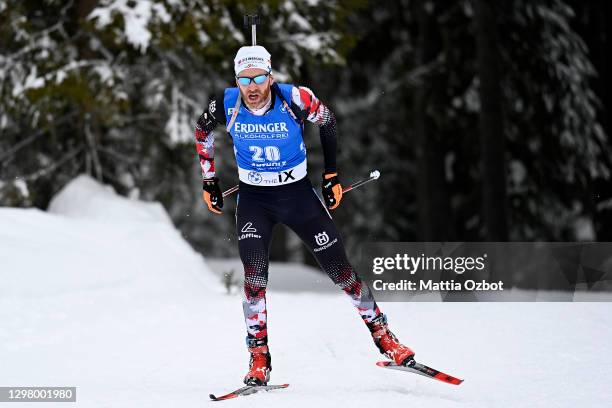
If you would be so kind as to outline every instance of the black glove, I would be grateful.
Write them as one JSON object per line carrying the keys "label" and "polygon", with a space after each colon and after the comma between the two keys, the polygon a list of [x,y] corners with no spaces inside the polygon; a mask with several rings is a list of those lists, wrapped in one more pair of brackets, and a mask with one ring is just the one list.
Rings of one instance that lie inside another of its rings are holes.
{"label": "black glove", "polygon": [[218,122],[215,116],[217,100],[213,97],[209,102],[208,106],[200,116],[197,121],[197,126],[201,130],[207,133],[211,132],[216,127]]}
{"label": "black glove", "polygon": [[343,193],[342,191],[342,187],[339,181],[336,173],[323,173],[322,195],[328,209],[332,210],[338,207],[342,198]]}
{"label": "black glove", "polygon": [[222,214],[221,208],[223,207],[223,197],[222,192],[219,186],[218,180],[217,176],[212,178],[203,180],[203,198],[208,207],[211,212],[218,214]]}

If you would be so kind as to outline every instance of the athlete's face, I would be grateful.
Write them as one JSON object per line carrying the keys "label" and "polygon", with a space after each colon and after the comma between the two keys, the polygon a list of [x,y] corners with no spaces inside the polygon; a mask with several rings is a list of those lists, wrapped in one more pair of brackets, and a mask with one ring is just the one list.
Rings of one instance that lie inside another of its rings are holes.
{"label": "athlete's face", "polygon": [[[248,85],[242,85],[238,79],[236,81],[238,87],[239,87],[242,98],[246,103],[248,108],[252,110],[262,108],[270,97],[270,90],[273,79],[271,74],[266,77],[264,82],[260,84],[256,84],[252,79]],[[238,78],[254,78],[261,75],[265,75],[269,72],[258,68],[250,68],[242,71],[238,74]]]}

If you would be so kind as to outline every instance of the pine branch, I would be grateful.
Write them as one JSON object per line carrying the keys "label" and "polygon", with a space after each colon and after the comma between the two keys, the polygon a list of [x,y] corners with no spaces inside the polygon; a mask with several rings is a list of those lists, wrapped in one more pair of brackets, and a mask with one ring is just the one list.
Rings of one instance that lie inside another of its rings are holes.
{"label": "pine branch", "polygon": [[137,164],[138,160],[117,152],[111,149],[103,147],[98,147],[99,152],[107,155],[113,159],[119,160],[124,162],[131,166]]}
{"label": "pine branch", "polygon": [[[44,128],[39,130],[32,135],[14,145],[12,148],[0,155],[0,163],[2,163],[23,148],[34,142],[38,138],[46,133],[48,129]],[[75,116],[76,112],[74,111],[54,121],[55,125],[61,124],[71,119]]]}
{"label": "pine branch", "polygon": [[37,179],[40,177],[45,176],[56,170],[56,169],[60,167],[83,151],[83,146],[79,146],[70,151],[69,153],[63,156],[60,160],[45,168],[37,171],[31,174],[20,178],[26,181],[32,181]]}

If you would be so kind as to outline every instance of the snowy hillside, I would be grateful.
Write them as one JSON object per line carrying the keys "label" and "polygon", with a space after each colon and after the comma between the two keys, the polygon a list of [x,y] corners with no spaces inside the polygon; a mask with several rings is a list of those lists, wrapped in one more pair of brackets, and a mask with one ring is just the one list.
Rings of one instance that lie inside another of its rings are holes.
{"label": "snowy hillside", "polygon": [[[208,393],[221,393],[239,387],[248,364],[240,296],[224,294],[219,275],[227,269],[240,267],[236,262],[216,260],[209,264],[191,249],[171,224],[161,206],[122,199],[85,176],[74,181],[55,198],[49,212],[0,207],[0,386],[77,386],[77,407],[200,407],[212,404],[276,407],[596,407],[611,406],[608,379],[612,374],[610,303],[381,303],[396,334],[417,352],[418,360],[465,379],[459,388],[417,376],[378,368],[373,364],[381,358],[348,300],[306,267],[275,265],[270,279],[279,282],[268,295],[270,346],[273,360],[272,383],[291,383],[289,389],[216,403],[208,401]],[[70,404],[45,404],[62,407]]]}

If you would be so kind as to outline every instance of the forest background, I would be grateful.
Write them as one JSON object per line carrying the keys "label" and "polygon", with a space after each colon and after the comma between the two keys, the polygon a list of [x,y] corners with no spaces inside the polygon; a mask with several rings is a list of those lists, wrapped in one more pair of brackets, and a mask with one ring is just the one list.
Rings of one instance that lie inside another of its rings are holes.
{"label": "forest background", "polygon": [[[46,208],[54,194],[78,174],[87,173],[131,198],[161,201],[189,243],[207,256],[237,256],[234,223],[235,200],[227,199],[223,217],[207,212],[201,200],[201,177],[192,128],[211,96],[234,84],[232,60],[239,46],[250,43],[250,29],[243,27],[243,15],[259,9],[264,24],[258,27],[258,42],[271,52],[276,80],[307,86],[336,113],[339,124],[339,171],[344,184],[365,177],[375,168],[382,172],[380,180],[348,194],[334,214],[351,256],[358,256],[359,243],[384,241],[612,241],[612,204],[610,130],[609,37],[610,5],[607,1],[539,0],[433,2],[420,0],[370,2],[362,0],[301,1],[103,0],[0,0],[0,206]],[[289,230],[277,226],[270,259],[313,263],[313,259]],[[217,131],[217,169],[223,189],[236,185],[237,177],[230,139],[220,127]],[[306,132],[311,180],[319,187],[322,159],[317,129],[312,127]]]}

